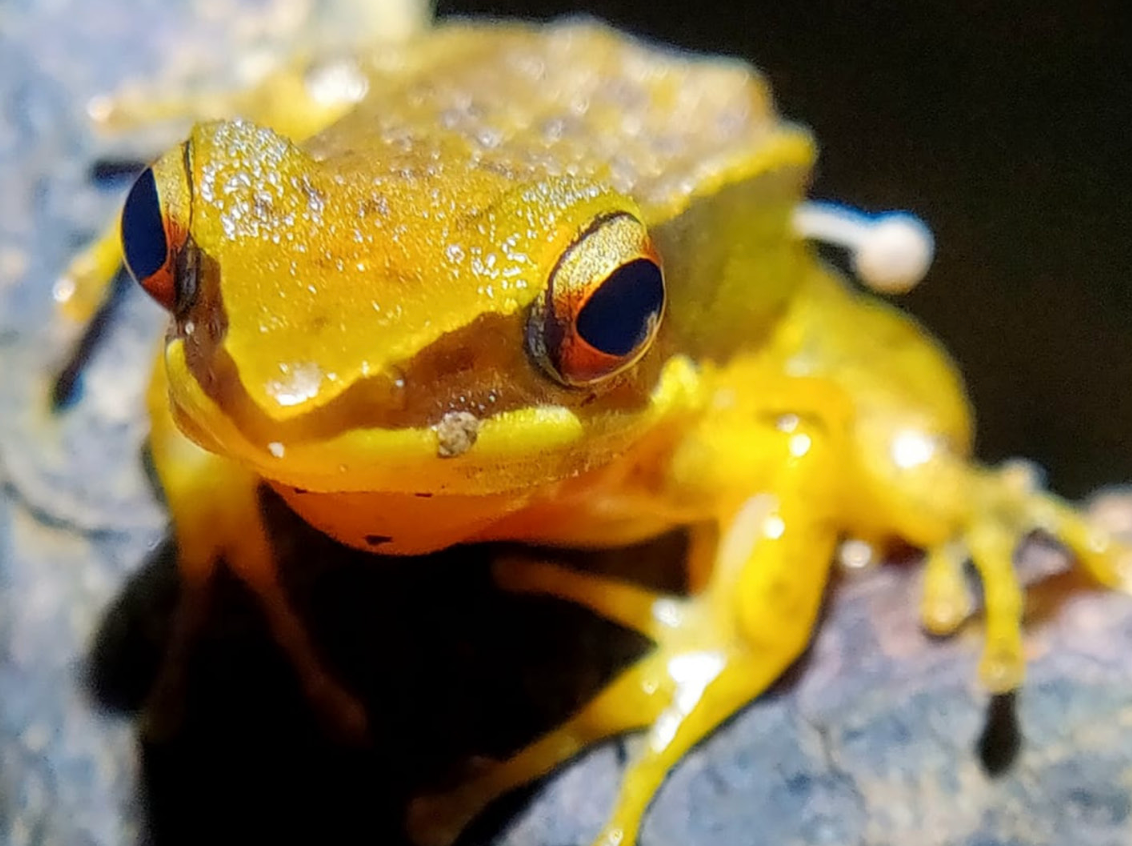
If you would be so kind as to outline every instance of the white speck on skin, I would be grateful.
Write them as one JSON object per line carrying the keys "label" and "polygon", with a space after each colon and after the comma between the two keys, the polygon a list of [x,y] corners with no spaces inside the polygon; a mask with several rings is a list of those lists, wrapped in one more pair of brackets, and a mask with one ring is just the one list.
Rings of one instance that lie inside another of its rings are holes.
{"label": "white speck on skin", "polygon": [[270,381],[266,387],[268,392],[280,406],[289,407],[303,403],[317,395],[324,377],[320,367],[311,361],[290,365],[281,365],[280,369],[286,378]]}
{"label": "white speck on skin", "polygon": [[805,456],[809,451],[812,445],[812,440],[809,435],[802,433],[792,435],[789,441],[789,451],[792,456],[798,458]]}
{"label": "white speck on skin", "polygon": [[685,615],[681,606],[677,601],[662,598],[655,601],[652,607],[652,617],[660,624],[673,629],[677,628],[682,624]]}
{"label": "white speck on skin", "polygon": [[771,514],[766,517],[763,524],[762,531],[764,536],[769,539],[774,540],[780,539],[785,532],[786,527],[784,522],[781,517],[776,514]]}
{"label": "white speck on skin", "polygon": [[932,459],[936,451],[936,446],[932,439],[919,430],[905,430],[898,433],[892,443],[891,452],[892,460],[899,469],[910,469],[926,463]]}

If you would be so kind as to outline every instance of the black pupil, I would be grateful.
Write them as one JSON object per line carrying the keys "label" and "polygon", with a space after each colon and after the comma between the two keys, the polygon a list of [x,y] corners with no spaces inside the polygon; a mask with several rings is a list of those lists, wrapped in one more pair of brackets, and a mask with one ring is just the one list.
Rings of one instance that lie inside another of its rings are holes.
{"label": "black pupil", "polygon": [[161,208],[152,168],[146,168],[134,184],[128,195],[122,212],[121,231],[125,260],[132,274],[141,282],[159,270],[165,263],[168,249]]}
{"label": "black pupil", "polygon": [[609,355],[624,356],[634,351],[647,337],[651,322],[658,318],[664,302],[664,286],[661,271],[655,262],[640,257],[619,267],[605,280],[582,308],[576,320],[576,328],[579,335],[594,348]]}

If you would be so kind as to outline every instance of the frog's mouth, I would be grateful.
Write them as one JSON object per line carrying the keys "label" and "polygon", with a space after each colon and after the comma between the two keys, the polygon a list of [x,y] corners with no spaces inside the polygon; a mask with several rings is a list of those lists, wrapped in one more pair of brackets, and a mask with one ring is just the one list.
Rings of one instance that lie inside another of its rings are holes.
{"label": "frog's mouth", "polygon": [[699,374],[687,358],[676,356],[654,364],[650,390],[633,403],[587,403],[575,394],[572,405],[545,401],[510,407],[484,414],[463,409],[444,411],[414,425],[392,425],[353,413],[349,397],[307,418],[279,423],[257,413],[235,378],[216,378],[226,368],[215,359],[210,363],[208,389],[202,386],[182,338],[173,337],[167,344],[165,358],[172,412],[180,429],[202,448],[243,463],[268,480],[313,491],[367,491],[477,494],[508,491],[558,481],[606,464],[675,412],[692,405]]}

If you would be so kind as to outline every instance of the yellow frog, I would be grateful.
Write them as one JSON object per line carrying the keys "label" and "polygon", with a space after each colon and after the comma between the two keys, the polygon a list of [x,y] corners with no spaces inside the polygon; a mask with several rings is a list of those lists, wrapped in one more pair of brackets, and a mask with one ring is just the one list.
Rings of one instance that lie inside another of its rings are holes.
{"label": "yellow frog", "polygon": [[391,555],[416,554],[457,544],[500,539],[583,548],[625,545],[680,527],[690,535],[689,597],[659,595],[632,584],[522,560],[497,568],[504,588],[567,597],[653,638],[655,648],[564,724],[513,757],[486,767],[449,795],[420,798],[409,811],[409,831],[423,844],[447,844],[486,803],[613,733],[644,729],[648,739],[628,765],[612,817],[596,842],[605,846],[634,843],[645,809],[668,771],[688,749],[773,683],[807,646],[839,547],[859,555],[897,540],[925,549],[924,625],[935,633],[953,632],[971,612],[962,569],[971,559],[985,590],[986,644],[979,675],[989,691],[1010,691],[1022,681],[1021,592],[1011,561],[1019,540],[1036,528],[1060,538],[1098,583],[1127,588],[1128,552],[1015,466],[990,471],[971,461],[971,415],[959,377],[942,350],[910,318],[849,284],[815,256],[809,237],[839,241],[852,248],[860,277],[882,287],[908,285],[923,271],[929,244],[905,219],[874,222],[801,201],[815,151],[809,134],[777,117],[765,82],[744,62],[692,56],[648,46],[591,21],[547,25],[453,23],[433,27],[334,65],[335,95],[326,96],[326,62],[284,71],[254,93],[207,104],[230,118],[198,122],[186,141],[143,172],[126,199],[119,229],[76,262],[59,295],[73,315],[86,315],[123,257],[133,276],[172,316],[149,394],[154,461],[170,507],[190,603],[221,557],[262,600],[272,627],[316,702],[340,722],[361,730],[366,717],[351,695],[326,674],[281,590],[255,492],[266,481],[308,522],[347,545]]}

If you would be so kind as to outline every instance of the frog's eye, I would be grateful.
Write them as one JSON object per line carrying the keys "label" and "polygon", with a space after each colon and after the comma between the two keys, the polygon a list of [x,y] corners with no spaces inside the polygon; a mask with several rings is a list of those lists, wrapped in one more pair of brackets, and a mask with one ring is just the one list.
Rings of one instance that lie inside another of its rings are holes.
{"label": "frog's eye", "polygon": [[554,378],[571,387],[597,383],[629,368],[643,356],[656,336],[665,305],[665,286],[660,263],[643,224],[628,213],[599,218],[569,247],[553,271],[544,294],[532,305],[527,328],[528,351]]}
{"label": "frog's eye", "polygon": [[167,310],[177,312],[183,309],[191,299],[195,282],[191,274],[185,273],[183,257],[188,239],[184,199],[187,195],[186,175],[183,156],[179,154],[164,158],[142,172],[130,190],[122,210],[120,230],[124,257],[128,271],[145,291]]}

